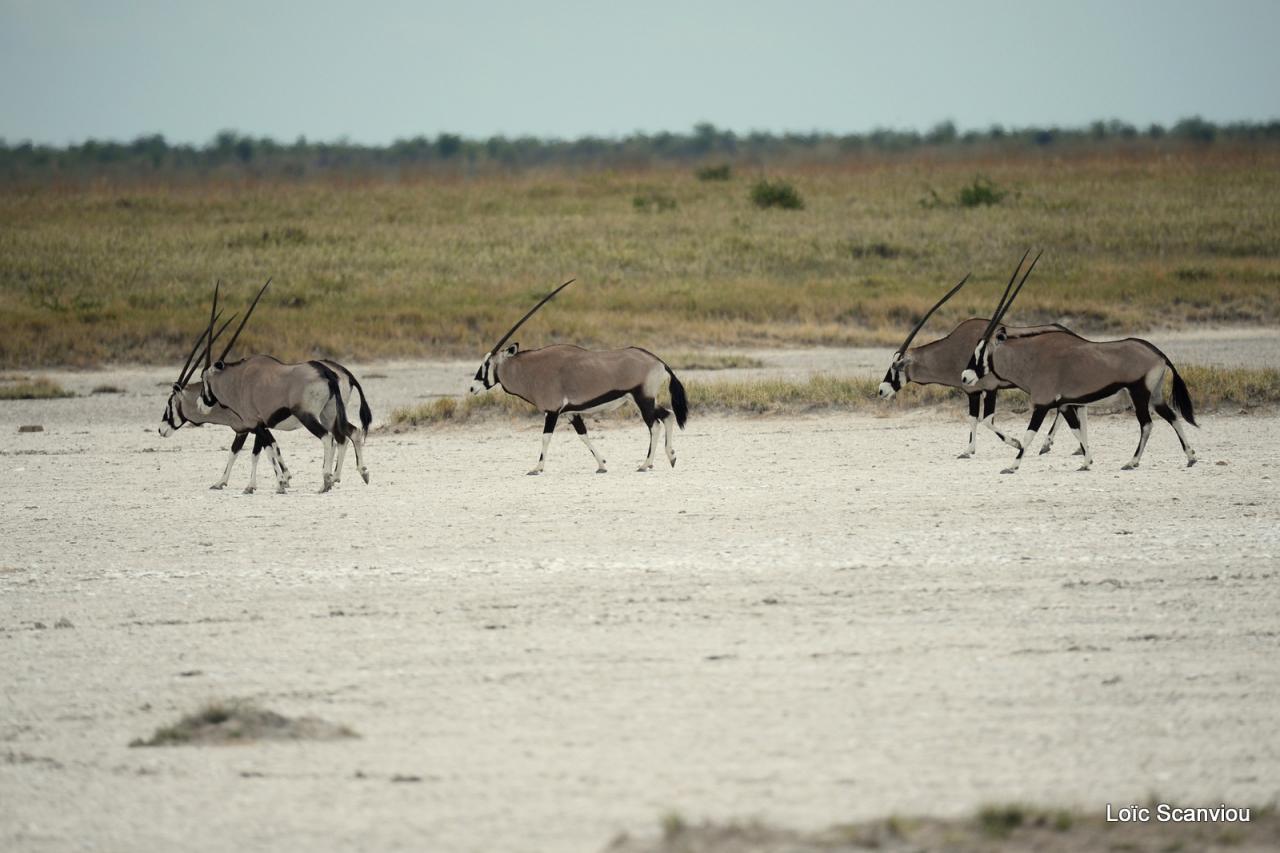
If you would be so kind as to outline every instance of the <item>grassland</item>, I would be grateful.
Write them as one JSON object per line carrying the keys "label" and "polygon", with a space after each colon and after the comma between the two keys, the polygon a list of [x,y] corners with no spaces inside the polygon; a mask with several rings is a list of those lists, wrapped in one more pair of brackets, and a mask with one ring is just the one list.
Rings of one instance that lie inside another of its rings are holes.
{"label": "grassland", "polygon": [[[941,386],[907,385],[889,404],[878,397],[879,379],[817,376],[804,381],[774,379],[688,383],[690,409],[702,413],[773,415],[836,411],[889,411],[893,408],[914,408],[944,405],[961,412],[963,397],[958,390]],[[1280,369],[1231,369],[1192,365],[1181,368],[1198,412],[1247,410],[1280,405]],[[447,397],[393,411],[391,422],[394,426],[417,426],[447,423],[470,423],[498,417],[541,418],[541,414],[519,398],[496,391],[484,395],[461,398]],[[1004,391],[1003,411],[1026,411],[1027,396],[1018,390]],[[630,406],[615,410],[630,417]]]}
{"label": "grassland", "polygon": [[[268,275],[276,281],[239,351],[267,351],[285,358],[321,355],[358,359],[475,352],[488,346],[540,294],[570,276],[580,280],[519,335],[526,346],[553,341],[695,349],[713,346],[890,343],[944,289],[972,269],[975,281],[938,315],[938,327],[987,311],[1016,259],[1031,245],[1047,251],[1020,304],[1019,321],[1061,320],[1093,333],[1195,323],[1279,323],[1280,311],[1280,150],[1263,144],[1154,152],[987,160],[920,156],[885,162],[799,167],[768,177],[792,182],[804,200],[803,210],[757,209],[747,196],[760,174],[739,168],[731,181],[698,181],[691,169],[640,172],[528,173],[511,177],[416,178],[398,182],[203,183],[16,189],[0,191],[0,368],[180,361],[198,331],[215,278],[238,307]],[[980,175],[1006,195],[996,204],[965,208],[956,199]],[[636,197],[671,199],[671,205],[635,205]]]}
{"label": "grassland", "polygon": [[76,395],[51,380],[42,377],[32,380],[21,378],[10,381],[0,377],[0,400],[50,399],[72,397]]}

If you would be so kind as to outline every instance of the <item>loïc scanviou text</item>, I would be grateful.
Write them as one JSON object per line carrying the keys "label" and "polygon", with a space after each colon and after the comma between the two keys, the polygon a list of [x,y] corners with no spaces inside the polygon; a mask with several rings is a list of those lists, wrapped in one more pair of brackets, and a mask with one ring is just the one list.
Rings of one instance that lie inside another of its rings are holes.
{"label": "lo\u00efc scanviou text", "polygon": [[1133,804],[1116,807],[1108,803],[1106,809],[1106,820],[1110,822],[1145,823],[1153,820],[1160,822],[1250,822],[1250,808],[1229,807],[1225,803],[1210,807],[1181,807],[1163,803],[1147,806]]}

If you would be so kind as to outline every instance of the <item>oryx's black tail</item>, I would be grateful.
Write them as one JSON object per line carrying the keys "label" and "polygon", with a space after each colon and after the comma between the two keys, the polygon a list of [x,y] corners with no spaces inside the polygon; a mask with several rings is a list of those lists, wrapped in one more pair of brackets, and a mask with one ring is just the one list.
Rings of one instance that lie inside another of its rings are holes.
{"label": "oryx's black tail", "polygon": [[676,416],[678,426],[683,430],[688,416],[688,401],[686,391],[683,385],[669,366],[663,363],[669,377],[669,386],[673,410]]}
{"label": "oryx's black tail", "polygon": [[1173,374],[1173,402],[1178,411],[1189,424],[1197,426],[1194,416],[1192,402],[1187,386],[1172,362],[1167,362]]}
{"label": "oryx's black tail", "polygon": [[353,389],[359,394],[360,401],[359,414],[362,429],[366,437],[372,420],[372,414],[361,385],[352,372],[344,366],[336,362],[327,362],[330,366],[344,373]]}

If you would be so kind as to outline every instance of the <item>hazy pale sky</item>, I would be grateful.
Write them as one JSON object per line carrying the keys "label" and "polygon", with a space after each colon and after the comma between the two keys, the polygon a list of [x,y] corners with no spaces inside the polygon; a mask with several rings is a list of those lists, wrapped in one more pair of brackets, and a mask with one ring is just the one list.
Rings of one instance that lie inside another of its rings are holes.
{"label": "hazy pale sky", "polygon": [[0,138],[55,143],[162,133],[171,141],[204,143],[222,128],[289,142],[297,137],[375,143],[422,134],[580,136],[687,130],[699,120],[736,130],[863,132],[878,127],[925,129],[946,118],[960,127],[1066,125],[1116,118],[1142,126],[1197,115],[1216,121],[1280,119],[1280,1],[1228,0],[1205,2],[1105,0],[916,2],[699,0],[483,2],[314,2],[143,0],[0,0]]}

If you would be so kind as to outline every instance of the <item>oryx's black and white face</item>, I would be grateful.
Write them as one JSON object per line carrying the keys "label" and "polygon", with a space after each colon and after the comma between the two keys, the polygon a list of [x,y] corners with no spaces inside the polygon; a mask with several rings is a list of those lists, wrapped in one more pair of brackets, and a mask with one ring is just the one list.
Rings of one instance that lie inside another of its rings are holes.
{"label": "oryx's black and white face", "polygon": [[167,437],[191,421],[184,414],[192,404],[194,398],[198,391],[191,386],[185,388],[176,383],[172,387],[171,393],[163,413],[159,433],[163,437]]}
{"label": "oryx's black and white face", "polygon": [[884,399],[889,399],[902,389],[908,380],[906,373],[907,363],[901,351],[894,354],[892,362],[879,388],[879,396]]}
{"label": "oryx's black and white face", "polygon": [[513,343],[496,353],[487,356],[477,371],[469,388],[469,393],[474,395],[482,393],[501,383],[498,377],[498,369],[505,360],[517,354],[519,350],[519,343]]}

